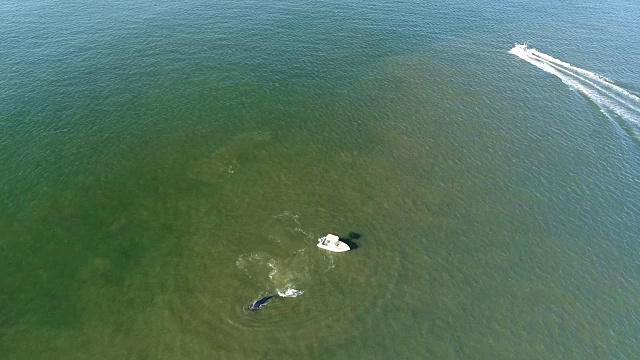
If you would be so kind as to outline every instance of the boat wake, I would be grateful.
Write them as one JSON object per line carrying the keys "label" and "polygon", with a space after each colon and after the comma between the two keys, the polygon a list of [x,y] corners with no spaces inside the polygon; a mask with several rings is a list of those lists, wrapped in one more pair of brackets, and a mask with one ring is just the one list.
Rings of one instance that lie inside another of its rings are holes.
{"label": "boat wake", "polygon": [[537,50],[529,47],[525,44],[517,44],[508,52],[547,72],[556,76],[565,84],[581,93],[598,106],[603,114],[620,125],[632,135],[636,140],[640,140],[640,97],[621,87],[605,77],[569,64]]}

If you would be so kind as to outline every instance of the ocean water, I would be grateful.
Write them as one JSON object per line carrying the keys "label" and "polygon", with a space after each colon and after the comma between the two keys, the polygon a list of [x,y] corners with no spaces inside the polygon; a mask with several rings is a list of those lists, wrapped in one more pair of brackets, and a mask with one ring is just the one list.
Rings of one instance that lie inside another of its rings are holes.
{"label": "ocean water", "polygon": [[[464,1],[182,1],[6,1],[0,4],[0,359],[635,359],[640,353],[640,40],[640,5],[635,1]],[[351,238],[355,249],[340,255],[316,248],[316,239],[328,232]],[[246,311],[252,300],[279,293],[256,313]]]}

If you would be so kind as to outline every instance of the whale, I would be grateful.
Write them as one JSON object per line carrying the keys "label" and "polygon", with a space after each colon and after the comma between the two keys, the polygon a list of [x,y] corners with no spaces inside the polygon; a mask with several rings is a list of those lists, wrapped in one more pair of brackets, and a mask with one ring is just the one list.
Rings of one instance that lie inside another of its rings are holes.
{"label": "whale", "polygon": [[275,296],[273,295],[269,295],[262,298],[251,303],[250,307],[249,305],[249,310],[252,311],[256,311],[267,302]]}

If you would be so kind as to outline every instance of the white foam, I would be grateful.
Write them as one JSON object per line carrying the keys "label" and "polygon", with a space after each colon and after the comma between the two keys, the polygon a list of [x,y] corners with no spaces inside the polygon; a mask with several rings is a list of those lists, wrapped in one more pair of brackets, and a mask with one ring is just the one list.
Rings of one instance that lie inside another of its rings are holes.
{"label": "white foam", "polygon": [[296,289],[292,287],[288,287],[282,290],[278,289],[277,291],[280,297],[297,297],[303,294],[305,292],[304,291]]}
{"label": "white foam", "polygon": [[508,52],[543,70],[558,77],[562,82],[581,93],[598,105],[603,113],[612,120],[614,114],[633,127],[637,136],[640,129],[640,97],[617,85],[605,77],[562,61],[535,49],[529,47],[525,44],[517,44]]}
{"label": "white foam", "polygon": [[273,281],[274,280],[274,276],[277,272],[277,270],[275,266],[275,261],[276,260],[273,259],[269,260],[268,265],[272,270],[269,273],[269,279]]}

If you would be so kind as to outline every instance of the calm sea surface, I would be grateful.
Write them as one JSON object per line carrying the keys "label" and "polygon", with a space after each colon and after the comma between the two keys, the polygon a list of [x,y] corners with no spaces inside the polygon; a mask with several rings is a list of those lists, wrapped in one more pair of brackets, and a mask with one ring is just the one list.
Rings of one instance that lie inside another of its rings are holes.
{"label": "calm sea surface", "polygon": [[[0,5],[0,359],[636,359],[640,351],[640,2],[634,0],[530,1],[509,0],[433,1],[385,0],[275,1],[97,1],[5,0]],[[315,240],[328,232],[352,238],[353,251],[338,255],[317,249]],[[245,310],[253,300],[280,292],[255,314]],[[509,52],[517,41],[538,52],[519,57]]]}

